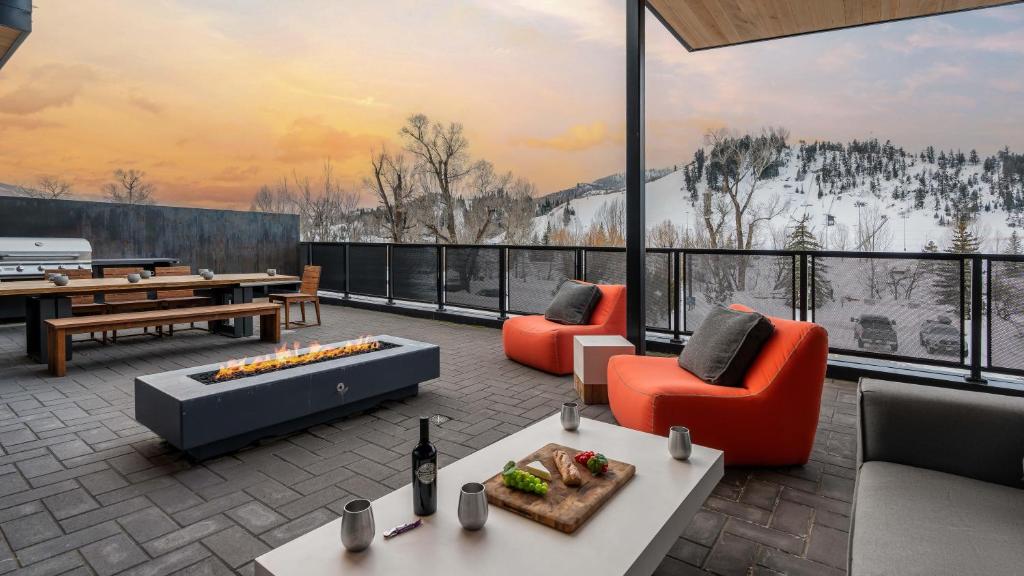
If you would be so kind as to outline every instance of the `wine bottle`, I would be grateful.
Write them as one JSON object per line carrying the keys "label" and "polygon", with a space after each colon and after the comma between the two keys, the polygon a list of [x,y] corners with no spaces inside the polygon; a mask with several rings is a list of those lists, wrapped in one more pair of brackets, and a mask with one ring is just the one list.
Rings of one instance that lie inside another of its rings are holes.
{"label": "wine bottle", "polygon": [[420,442],[412,451],[412,484],[414,513],[419,516],[427,516],[432,514],[436,511],[437,497],[437,453],[435,447],[429,442],[429,417],[420,417]]}

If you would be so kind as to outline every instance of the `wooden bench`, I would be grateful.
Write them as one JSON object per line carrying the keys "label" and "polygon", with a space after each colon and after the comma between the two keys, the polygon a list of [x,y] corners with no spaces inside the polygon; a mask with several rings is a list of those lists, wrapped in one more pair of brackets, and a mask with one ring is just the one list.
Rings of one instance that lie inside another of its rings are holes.
{"label": "wooden bench", "polygon": [[280,341],[281,330],[280,321],[280,305],[273,303],[244,303],[224,305],[111,314],[96,316],[72,317],[47,320],[48,340],[48,360],[49,372],[55,376],[64,376],[66,372],[66,336],[76,334],[158,326],[174,323],[185,323],[201,321],[214,321],[256,316],[260,316],[260,337],[263,341],[276,343]]}

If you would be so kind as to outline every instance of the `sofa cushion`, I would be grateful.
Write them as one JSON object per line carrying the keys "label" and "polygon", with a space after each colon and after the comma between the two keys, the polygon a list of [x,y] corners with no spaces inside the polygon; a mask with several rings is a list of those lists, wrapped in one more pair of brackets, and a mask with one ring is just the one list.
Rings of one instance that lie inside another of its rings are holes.
{"label": "sofa cushion", "polygon": [[850,576],[909,575],[1017,574],[1024,564],[1024,490],[926,469],[880,461],[869,461],[861,467],[858,478],[852,531]]}
{"label": "sofa cushion", "polygon": [[678,365],[710,384],[733,387],[742,386],[746,372],[757,357],[762,347],[773,332],[773,326],[767,318],[758,313],[716,307],[707,316],[690,338],[679,357]]}
{"label": "sofa cushion", "polygon": [[543,316],[549,321],[569,325],[583,325],[588,324],[592,313],[602,295],[600,289],[593,284],[571,280],[563,283]]}

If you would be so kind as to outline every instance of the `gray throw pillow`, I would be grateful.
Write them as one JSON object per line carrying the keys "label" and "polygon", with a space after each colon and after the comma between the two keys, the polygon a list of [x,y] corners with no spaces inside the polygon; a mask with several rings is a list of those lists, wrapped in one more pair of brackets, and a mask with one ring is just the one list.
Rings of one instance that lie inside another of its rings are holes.
{"label": "gray throw pillow", "polygon": [[698,327],[685,346],[678,360],[680,366],[708,383],[722,386],[741,387],[747,371],[774,330],[770,321],[760,313],[738,311],[719,306],[713,309]]}
{"label": "gray throw pillow", "polygon": [[589,323],[591,314],[602,295],[600,289],[595,285],[571,280],[563,283],[543,316],[548,320],[559,324],[576,325],[584,325]]}

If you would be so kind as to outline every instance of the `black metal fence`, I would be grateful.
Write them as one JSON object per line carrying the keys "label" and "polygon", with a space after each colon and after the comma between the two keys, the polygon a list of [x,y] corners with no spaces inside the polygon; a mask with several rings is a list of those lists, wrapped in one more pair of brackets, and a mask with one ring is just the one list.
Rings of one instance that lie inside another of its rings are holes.
{"label": "black metal fence", "polygon": [[[882,253],[668,249],[652,248],[647,251],[646,307],[648,330],[678,339],[691,333],[714,306],[741,303],[773,316],[816,321],[828,330],[832,353],[969,370],[971,378],[979,381],[983,371],[1024,376],[1024,256],[929,253]],[[304,261],[322,266],[322,288],[342,293],[432,304],[442,310],[456,308],[494,312],[498,315],[542,313],[563,281],[575,278],[597,283],[625,283],[625,249],[591,247],[329,243],[303,243]]]}

